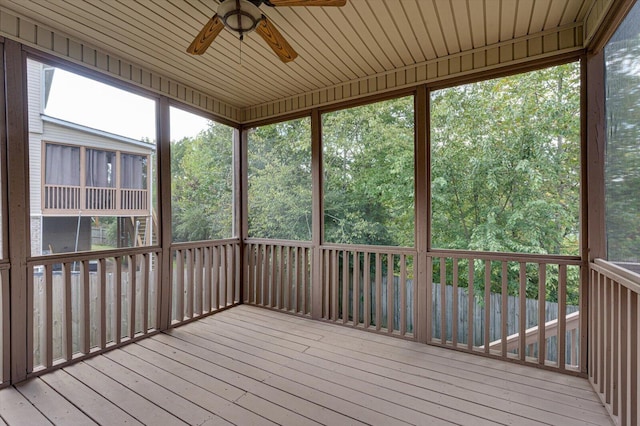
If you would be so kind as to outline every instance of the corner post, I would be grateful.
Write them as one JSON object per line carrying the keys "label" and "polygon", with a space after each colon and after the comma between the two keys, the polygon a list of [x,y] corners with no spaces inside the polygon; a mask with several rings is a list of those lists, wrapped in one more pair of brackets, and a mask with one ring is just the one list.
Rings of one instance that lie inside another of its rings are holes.
{"label": "corner post", "polygon": [[26,70],[26,57],[20,43],[7,39],[5,43],[5,79],[7,110],[6,118],[7,150],[6,154],[7,162],[8,235],[9,259],[11,264],[10,273],[10,303],[11,309],[10,318],[11,382],[15,383],[25,380],[29,371],[32,334],[29,329],[31,323],[28,300],[31,294],[28,284],[27,262],[30,246],[30,217],[28,201],[29,194],[28,141],[28,116]]}
{"label": "corner post", "polygon": [[169,328],[171,324],[171,302],[172,292],[171,249],[172,240],[171,211],[171,152],[170,129],[170,118],[169,101],[163,95],[157,103],[157,132],[158,140],[157,144],[158,190],[159,225],[161,249],[160,276],[160,302],[159,329],[164,330]]}
{"label": "corner post", "polygon": [[320,319],[323,314],[323,305],[322,296],[323,292],[322,269],[322,247],[321,249],[323,230],[323,202],[322,179],[322,127],[321,114],[318,109],[313,109],[311,117],[311,129],[312,183],[312,237],[313,251],[311,260],[312,264],[311,295],[311,315],[313,319]]}
{"label": "corner post", "polygon": [[423,85],[418,87],[415,96],[415,145],[414,149],[415,155],[414,164],[415,172],[415,243],[417,254],[415,283],[416,287],[415,334],[418,341],[426,343],[430,340],[431,328],[431,307],[429,302],[433,284],[428,281],[430,264],[427,257],[430,241],[430,158],[429,123],[429,97],[427,87]]}

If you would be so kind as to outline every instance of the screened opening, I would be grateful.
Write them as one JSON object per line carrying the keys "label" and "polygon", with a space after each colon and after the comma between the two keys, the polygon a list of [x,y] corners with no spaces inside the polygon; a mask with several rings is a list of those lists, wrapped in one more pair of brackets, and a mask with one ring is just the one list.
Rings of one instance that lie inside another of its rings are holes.
{"label": "screened opening", "polygon": [[580,63],[571,63],[537,71],[438,90],[431,93],[432,248],[506,252],[577,255],[579,250],[580,148]]}
{"label": "screened opening", "polygon": [[606,243],[608,260],[640,273],[640,88],[640,5],[636,4],[616,32],[605,48],[606,112],[605,196]]}
{"label": "screened opening", "polygon": [[309,117],[262,126],[248,131],[248,236],[254,238],[265,238],[287,240],[310,241],[312,237],[311,131]]}
{"label": "screened opening", "polygon": [[233,128],[213,121],[176,107],[170,107],[171,150],[172,236],[173,242],[197,241],[230,238],[233,234]]}
{"label": "screened opening", "polygon": [[35,60],[27,59],[28,103],[31,233],[31,255],[50,254],[152,245],[157,243],[155,211],[156,187],[156,174],[154,164],[156,156],[155,136],[156,106],[153,100]]}
{"label": "screened opening", "polygon": [[324,241],[332,243],[414,247],[414,98],[409,96],[327,113],[322,116],[324,200]]}

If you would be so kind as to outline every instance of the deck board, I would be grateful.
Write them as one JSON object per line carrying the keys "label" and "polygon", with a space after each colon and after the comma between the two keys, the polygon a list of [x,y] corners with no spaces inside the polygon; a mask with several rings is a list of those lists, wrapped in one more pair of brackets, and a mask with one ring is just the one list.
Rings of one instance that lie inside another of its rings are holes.
{"label": "deck board", "polygon": [[374,424],[387,425],[459,424],[463,425],[514,424],[611,425],[609,417],[587,380],[535,368],[472,355],[254,307],[243,305],[134,343],[0,391],[0,424],[155,424],[318,425]]}

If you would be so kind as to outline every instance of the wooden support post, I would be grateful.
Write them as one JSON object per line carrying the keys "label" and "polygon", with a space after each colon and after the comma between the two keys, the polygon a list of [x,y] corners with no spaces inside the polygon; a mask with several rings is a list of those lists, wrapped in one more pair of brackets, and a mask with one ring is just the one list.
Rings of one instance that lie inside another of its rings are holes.
{"label": "wooden support post", "polygon": [[28,319],[33,313],[28,311],[28,299],[33,291],[28,289],[27,268],[26,262],[29,254],[30,231],[28,197],[29,196],[27,98],[26,67],[26,58],[19,43],[6,39],[5,44],[5,72],[7,111],[7,191],[9,211],[8,218],[8,228],[9,258],[11,263],[10,276],[10,293],[11,319],[10,323],[11,361],[11,382],[15,383],[25,380],[28,373],[28,359],[33,356],[28,350],[28,338],[30,334],[27,329]]}
{"label": "wooden support post", "polygon": [[429,97],[426,85],[417,88],[415,99],[415,132],[414,151],[415,219],[415,245],[417,250],[415,290],[414,294],[416,298],[416,308],[414,327],[414,332],[417,340],[426,343],[431,329],[431,314],[432,310],[428,303],[432,289],[432,283],[427,281],[428,274],[427,270],[430,266],[430,262],[427,262],[427,253],[430,243],[430,190],[429,186],[430,178],[429,174],[430,164],[429,131],[428,113],[429,109]]}
{"label": "wooden support post", "polygon": [[250,261],[252,254],[246,247],[244,242],[248,235],[248,129],[244,128],[240,128],[237,132],[234,132],[234,167],[236,175],[236,180],[237,190],[234,188],[234,198],[236,218],[234,221],[238,227],[233,234],[240,238],[240,253],[245,254],[241,273],[238,299],[241,304],[246,300],[251,302],[250,296],[252,289],[249,282],[253,276],[252,272],[250,268],[252,264]]}
{"label": "wooden support post", "polygon": [[312,112],[311,121],[311,128],[312,136],[311,141],[312,163],[312,242],[313,246],[311,260],[312,265],[311,292],[311,315],[313,319],[320,319],[323,313],[322,298],[323,281],[322,280],[322,251],[321,247],[323,236],[323,202],[322,179],[322,147],[321,143],[322,133],[321,113],[316,109]]}
{"label": "wooden support post", "polygon": [[159,259],[160,277],[159,281],[160,305],[158,311],[158,329],[163,330],[169,328],[171,321],[172,275],[172,265],[171,248],[172,239],[171,216],[171,162],[170,119],[169,100],[162,96],[157,104],[157,125],[158,141],[157,145],[158,195],[158,218],[160,238],[159,239],[162,250]]}
{"label": "wooden support post", "polygon": [[580,303],[581,318],[580,323],[580,369],[582,373],[587,373],[587,358],[588,346],[589,311],[589,263],[597,258],[606,258],[604,174],[605,148],[605,124],[604,53],[602,49],[598,54],[582,57],[582,98],[581,130],[582,136],[581,161],[581,256],[583,261],[581,266]]}

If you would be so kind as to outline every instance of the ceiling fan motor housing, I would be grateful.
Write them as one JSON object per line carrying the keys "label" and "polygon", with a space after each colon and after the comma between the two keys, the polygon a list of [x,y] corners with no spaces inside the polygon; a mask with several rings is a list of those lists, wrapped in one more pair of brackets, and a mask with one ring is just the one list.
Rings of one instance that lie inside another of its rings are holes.
{"label": "ceiling fan motor housing", "polygon": [[231,30],[237,32],[242,40],[244,34],[251,32],[255,29],[263,17],[262,12],[255,3],[247,0],[225,0],[218,8],[217,13],[225,25]]}

